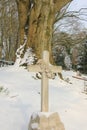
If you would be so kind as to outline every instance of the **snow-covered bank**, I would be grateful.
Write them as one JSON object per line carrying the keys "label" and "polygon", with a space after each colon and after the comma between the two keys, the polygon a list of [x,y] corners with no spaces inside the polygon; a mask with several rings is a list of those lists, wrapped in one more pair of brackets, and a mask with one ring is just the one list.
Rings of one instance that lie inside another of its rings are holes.
{"label": "snow-covered bank", "polygon": [[[4,92],[0,92],[0,129],[3,130],[28,130],[28,125],[30,116],[33,112],[40,111],[40,96],[41,82],[40,80],[36,80],[32,77],[35,76],[35,73],[28,72],[27,70],[22,67],[9,66],[11,67],[6,67],[0,68],[0,86],[7,90],[8,93]],[[71,76],[76,75],[76,73],[71,71],[63,71],[63,76],[65,80],[68,80],[68,82],[62,80],[58,78],[57,76],[55,80],[49,80],[49,100],[50,112],[55,112],[56,110],[59,114],[61,119],[64,124],[66,130],[87,130],[87,115],[86,117],[87,111],[87,95],[83,93],[84,89],[84,81],[82,80],[76,79]]]}

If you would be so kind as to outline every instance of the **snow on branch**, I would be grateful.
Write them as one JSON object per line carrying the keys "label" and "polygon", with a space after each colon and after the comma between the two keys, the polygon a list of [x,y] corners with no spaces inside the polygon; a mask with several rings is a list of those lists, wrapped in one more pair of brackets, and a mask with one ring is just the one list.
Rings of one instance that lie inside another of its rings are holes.
{"label": "snow on branch", "polygon": [[23,58],[21,60],[20,65],[30,65],[34,63],[36,59],[35,54],[33,52],[32,48],[28,48],[25,53]]}
{"label": "snow on branch", "polygon": [[[25,49],[27,50],[24,52],[24,49],[27,42],[27,38],[28,37],[24,36],[24,44],[23,45],[19,45],[21,46],[17,49],[16,54],[16,60],[15,64],[16,66],[29,65],[34,63],[36,59],[35,54],[33,52],[32,48]],[[22,56],[23,54],[23,58]]]}

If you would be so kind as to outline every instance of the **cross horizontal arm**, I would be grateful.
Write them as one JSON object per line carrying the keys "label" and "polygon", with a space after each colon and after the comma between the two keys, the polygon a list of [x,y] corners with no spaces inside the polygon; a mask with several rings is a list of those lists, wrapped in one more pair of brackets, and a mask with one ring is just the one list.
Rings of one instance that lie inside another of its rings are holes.
{"label": "cross horizontal arm", "polygon": [[[43,72],[43,71],[39,65],[29,65],[27,69],[29,70],[27,71],[34,72]],[[49,70],[54,73],[61,73],[62,71],[62,67],[60,66],[49,66]]]}
{"label": "cross horizontal arm", "polygon": [[42,72],[41,67],[38,65],[30,65],[27,67],[28,71],[33,72]]}
{"label": "cross horizontal arm", "polygon": [[60,66],[49,66],[49,70],[50,68],[51,72],[56,73],[61,73],[62,71],[62,67]]}

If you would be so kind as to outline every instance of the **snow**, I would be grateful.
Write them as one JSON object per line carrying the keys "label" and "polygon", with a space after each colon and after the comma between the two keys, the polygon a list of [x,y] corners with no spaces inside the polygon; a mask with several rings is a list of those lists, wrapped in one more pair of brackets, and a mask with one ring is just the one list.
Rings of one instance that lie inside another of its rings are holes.
{"label": "snow", "polygon": [[31,128],[34,129],[38,128],[38,123],[32,123],[31,126],[32,124]]}
{"label": "snow", "polygon": [[[18,67],[14,65],[13,66],[5,67],[0,68],[0,87],[2,87],[4,92],[0,91],[0,129],[3,130],[28,130],[28,126],[31,114],[35,112],[39,112],[40,110],[40,103],[41,97],[40,93],[41,87],[41,82],[39,79],[35,81],[35,73],[31,72],[29,72],[23,67]],[[71,76],[76,75],[76,72],[70,71],[64,71],[64,69],[62,73],[65,80],[61,80],[58,76],[53,80],[49,80],[49,112],[58,112],[62,122],[63,122],[66,130],[87,130],[87,96],[84,92],[84,80],[82,80],[76,79]],[[37,124],[33,124],[32,128],[33,127],[37,127]],[[7,90],[7,94],[4,90]]]}

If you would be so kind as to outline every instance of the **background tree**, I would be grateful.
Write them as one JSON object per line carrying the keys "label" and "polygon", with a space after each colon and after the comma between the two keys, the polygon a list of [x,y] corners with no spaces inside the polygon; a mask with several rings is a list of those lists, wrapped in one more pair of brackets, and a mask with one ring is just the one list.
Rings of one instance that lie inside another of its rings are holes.
{"label": "background tree", "polygon": [[43,50],[49,50],[51,52],[52,37],[53,33],[53,27],[55,19],[55,15],[57,14],[59,10],[69,2],[72,0],[25,0],[16,0],[18,9],[19,23],[19,44],[22,45],[24,44],[24,35],[26,35],[27,39],[27,43],[25,47],[25,49],[29,47],[33,48],[34,51],[38,58],[40,58]]}
{"label": "background tree", "polygon": [[15,1],[16,0],[1,0],[0,3],[0,39],[1,53],[0,57],[5,59],[8,60],[15,60],[15,52],[17,48],[16,46],[17,42],[17,38],[18,26],[18,22],[17,11],[17,7]]}
{"label": "background tree", "polygon": [[[85,28],[81,22],[86,20],[84,16],[87,16],[85,15],[87,11],[86,7],[85,9],[81,9],[78,11],[69,11],[68,8],[69,4],[60,10],[58,15],[56,15],[55,24],[54,24],[53,41],[53,53],[56,64],[59,64],[63,66],[63,68],[67,68],[70,69],[71,67],[71,66],[75,69],[79,68],[77,67],[78,65],[82,66],[83,69],[83,65],[81,65],[81,60],[79,61],[80,56],[81,56],[83,60],[84,59],[82,55],[85,52],[83,50],[84,46],[85,41],[86,43],[87,37],[87,32]],[[65,61],[68,61],[68,64],[65,63]],[[64,60],[67,59],[69,60]]]}
{"label": "background tree", "polygon": [[[84,30],[77,33],[71,34],[64,32],[57,32],[54,36],[53,53],[56,64],[62,65],[63,67],[64,68],[71,69],[71,67],[72,65],[72,68],[78,70],[78,69],[82,71],[80,72],[86,72],[86,71],[85,67],[86,69],[87,60],[86,60],[87,58],[86,53],[87,49],[86,47],[87,35],[87,31],[84,31]],[[68,61],[66,62],[70,64],[66,64],[65,61],[65,60],[68,56]]]}
{"label": "background tree", "polygon": [[[71,57],[71,52],[70,54],[71,47],[73,42],[71,41],[73,41],[71,35],[65,32],[58,32],[54,35],[54,39],[52,40],[54,40],[53,49],[53,56],[56,58],[54,58],[57,65],[60,65],[64,67],[62,68],[68,68],[66,65],[66,60],[67,58],[70,59],[72,58],[68,58]],[[70,64],[70,60],[69,60],[67,64],[69,63]],[[71,69],[71,65],[68,66],[70,66]]]}

